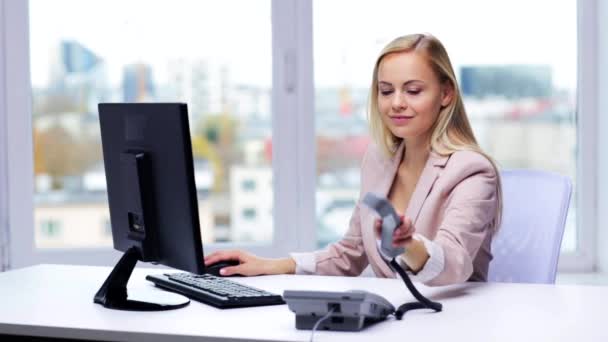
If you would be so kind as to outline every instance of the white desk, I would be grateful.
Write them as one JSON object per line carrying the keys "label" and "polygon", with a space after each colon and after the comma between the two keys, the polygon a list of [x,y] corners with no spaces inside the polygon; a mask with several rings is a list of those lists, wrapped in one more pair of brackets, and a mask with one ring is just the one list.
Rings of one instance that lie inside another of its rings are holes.
{"label": "white desk", "polygon": [[[232,341],[240,340],[279,341],[308,341],[311,332],[295,330],[295,315],[285,305],[253,308],[221,310],[193,301],[183,309],[160,312],[133,312],[110,310],[93,303],[93,296],[109,273],[110,268],[57,265],[41,265],[22,269],[0,273],[0,334],[39,336],[94,340],[149,341]],[[429,288],[419,285],[421,292],[444,304],[444,311],[438,314],[423,310],[408,312],[400,322],[392,318],[357,333],[320,331],[315,334],[315,341],[517,341],[608,341],[608,287],[531,285],[521,284],[471,284],[437,288]],[[284,289],[338,290],[365,289],[383,295],[396,306],[412,299],[401,280],[387,279],[281,275],[231,279],[281,294]],[[136,268],[130,282],[130,288],[154,286],[143,278],[146,274],[163,270]]]}

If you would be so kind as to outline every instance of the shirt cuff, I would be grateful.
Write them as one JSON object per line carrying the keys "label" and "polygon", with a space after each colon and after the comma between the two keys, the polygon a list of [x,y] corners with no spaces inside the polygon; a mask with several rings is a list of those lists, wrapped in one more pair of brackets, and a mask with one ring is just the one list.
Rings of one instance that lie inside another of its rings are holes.
{"label": "shirt cuff", "polygon": [[[410,275],[411,280],[423,283],[427,282],[437,277],[444,269],[444,251],[440,245],[419,234],[414,234],[414,238],[417,240],[422,241],[429,256],[429,258],[421,270],[415,274]],[[407,270],[407,265],[400,255],[397,261]]]}
{"label": "shirt cuff", "polygon": [[291,258],[295,261],[296,265],[295,274],[299,274],[308,275],[316,273],[316,261],[314,253],[290,253]]}

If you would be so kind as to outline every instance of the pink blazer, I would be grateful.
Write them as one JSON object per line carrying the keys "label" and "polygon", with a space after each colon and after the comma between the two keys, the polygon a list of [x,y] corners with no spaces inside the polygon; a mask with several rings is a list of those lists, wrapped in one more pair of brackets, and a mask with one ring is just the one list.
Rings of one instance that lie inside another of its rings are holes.
{"label": "pink blazer", "polygon": [[[468,151],[459,151],[446,158],[431,152],[406,210],[398,210],[411,218],[417,232],[440,245],[444,252],[444,269],[437,277],[428,281],[425,285],[444,285],[468,281],[486,281],[489,263],[492,258],[490,247],[498,202],[497,185],[497,175],[491,163],[481,154]],[[328,275],[358,275],[370,264],[377,277],[395,277],[395,274],[383,260],[379,254],[373,229],[375,214],[359,201],[368,191],[386,197],[397,173],[403,152],[404,144],[400,146],[392,160],[384,156],[377,146],[371,143],[363,159],[361,170],[361,195],[352,215],[348,230],[342,240],[332,244],[323,250],[314,252],[317,274]]]}

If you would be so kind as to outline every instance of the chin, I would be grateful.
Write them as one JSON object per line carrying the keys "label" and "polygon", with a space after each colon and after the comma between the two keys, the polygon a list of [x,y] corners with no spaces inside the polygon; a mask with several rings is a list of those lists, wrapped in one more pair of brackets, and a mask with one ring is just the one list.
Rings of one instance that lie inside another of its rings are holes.
{"label": "chin", "polygon": [[408,127],[393,127],[390,129],[393,135],[399,138],[404,139],[415,137],[419,135],[420,135],[419,132]]}

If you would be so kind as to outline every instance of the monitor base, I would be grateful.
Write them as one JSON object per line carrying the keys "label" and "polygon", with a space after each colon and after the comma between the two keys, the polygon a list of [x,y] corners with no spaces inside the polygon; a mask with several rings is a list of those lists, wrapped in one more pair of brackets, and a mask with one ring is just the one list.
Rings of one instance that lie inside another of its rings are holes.
{"label": "monitor base", "polygon": [[127,289],[127,283],[139,258],[139,253],[136,247],[132,247],[126,251],[96,294],[94,298],[94,303],[100,304],[107,308],[112,309],[135,311],[159,311],[176,309],[181,308],[189,304],[190,300],[186,297],[175,293],[157,291],[152,297],[150,301],[137,300],[128,298]]}

